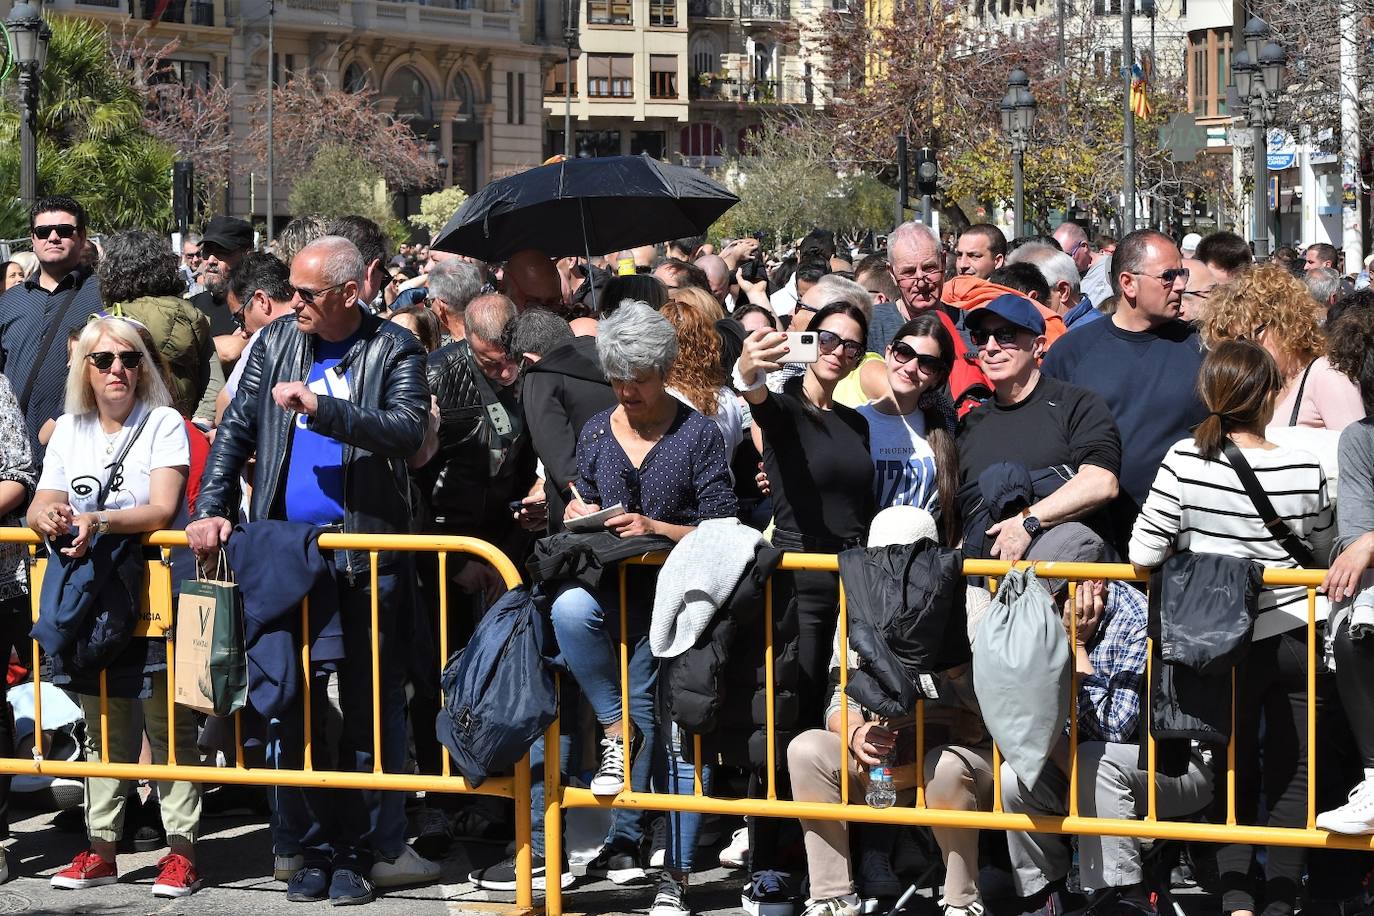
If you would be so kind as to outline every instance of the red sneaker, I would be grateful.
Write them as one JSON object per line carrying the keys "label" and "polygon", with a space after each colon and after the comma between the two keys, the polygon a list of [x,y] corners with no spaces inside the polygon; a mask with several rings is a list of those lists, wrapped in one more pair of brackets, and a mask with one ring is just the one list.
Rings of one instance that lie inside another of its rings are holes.
{"label": "red sneaker", "polygon": [[158,897],[173,898],[185,896],[195,892],[202,885],[193,863],[181,854],[171,853],[159,860],[158,865],[160,871],[151,893]]}
{"label": "red sneaker", "polygon": [[118,876],[116,864],[105,860],[90,849],[78,854],[69,866],[55,874],[51,880],[51,887],[65,889],[81,889],[106,885],[117,882]]}

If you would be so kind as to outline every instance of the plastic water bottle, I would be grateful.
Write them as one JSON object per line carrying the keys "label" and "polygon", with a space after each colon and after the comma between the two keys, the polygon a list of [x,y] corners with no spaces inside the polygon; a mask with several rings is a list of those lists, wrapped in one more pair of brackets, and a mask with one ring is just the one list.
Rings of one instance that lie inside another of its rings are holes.
{"label": "plastic water bottle", "polygon": [[869,774],[869,781],[866,794],[866,801],[869,806],[880,809],[888,808],[894,805],[896,800],[896,791],[893,784],[892,767],[893,759],[891,753],[883,758],[877,765],[870,767]]}

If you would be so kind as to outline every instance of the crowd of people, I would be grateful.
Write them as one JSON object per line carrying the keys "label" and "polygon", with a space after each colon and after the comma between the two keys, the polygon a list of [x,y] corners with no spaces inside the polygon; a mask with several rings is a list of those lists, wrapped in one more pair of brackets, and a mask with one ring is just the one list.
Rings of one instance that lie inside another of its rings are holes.
{"label": "crowd of people", "polygon": [[[1189,553],[1253,561],[1263,568],[1328,568],[1320,609],[1318,773],[1307,773],[1308,596],[1303,588],[1262,588],[1235,668],[1236,821],[1304,827],[1308,782],[1317,780],[1321,830],[1374,834],[1374,419],[1374,294],[1338,274],[1330,245],[1255,265],[1246,242],[1227,232],[1176,240],[1151,228],[1092,241],[1077,223],[1009,242],[995,225],[972,225],[948,243],[919,222],[899,225],[876,251],[841,251],[825,229],[771,254],[754,237],[712,245],[693,237],[580,260],[525,249],[496,265],[418,245],[393,253],[381,229],[364,218],[294,220],[261,252],[248,222],[218,215],[174,252],[162,237],[132,229],[90,244],[84,209],[69,197],[47,197],[31,209],[33,255],[8,262],[0,305],[0,520],[38,532],[49,563],[32,632],[47,658],[45,673],[84,713],[86,759],[136,762],[145,735],[151,761],[214,764],[224,747],[212,717],[182,715],[168,734],[165,642],[134,636],[143,532],[184,527],[190,548],[173,559],[178,582],[227,558],[256,627],[245,731],[262,766],[300,767],[310,726],[316,767],[383,771],[440,773],[438,628],[460,649],[507,585],[484,561],[454,556],[446,566],[447,614],[439,613],[440,566],[415,555],[311,549],[319,532],[453,534],[484,538],[520,565],[539,540],[612,506],[603,531],[733,566],[765,542],[783,550],[849,554],[914,544],[971,558],[1132,562],[1143,575]],[[874,661],[837,642],[841,577],[804,570],[773,575],[775,665],[764,676],[761,640],[719,674],[750,694],[700,762],[670,693],[700,672],[665,668],[652,578],[629,580],[627,684],[621,684],[619,592],[569,579],[546,594],[550,626],[569,682],[562,711],[566,736],[585,709],[594,760],[561,747],[564,776],[605,797],[630,789],[691,794],[698,762],[704,790],[815,801],[853,799],[896,758],[898,804],[914,799],[913,727],[838,689],[840,665],[859,673]],[[409,799],[401,792],[278,788],[269,791],[273,869],[291,901],[370,902],[379,887],[432,882],[453,839],[500,837],[509,813],[467,800]],[[1078,810],[1087,815],[1139,819],[1147,806],[1146,595],[1130,583],[1037,580],[1077,643]],[[945,874],[939,905],[946,916],[983,916],[989,871],[1001,871],[1021,913],[1063,913],[1073,889],[1113,894],[1100,913],[1152,915],[1152,881],[1138,840],[1044,835],[940,828],[931,831]],[[881,826],[754,817],[732,834],[719,861],[749,870],[740,905],[752,916],[851,916],[899,895],[896,831]],[[930,808],[992,810],[995,756],[968,658],[992,595],[957,571],[959,661],[931,673],[921,782]],[[1301,848],[1230,844],[1191,850],[1230,914],[1276,916],[1357,891],[1369,857],[1335,870]],[[657,815],[620,807],[587,874],[620,883],[657,880],[651,916],[689,916],[689,880],[713,825],[698,814]],[[112,883],[137,790],[118,779],[85,780],[85,847],[51,882],[73,890]],[[1225,820],[1225,745],[1193,739],[1156,783],[1159,816]],[[200,888],[195,852],[206,788],[172,781],[155,790],[167,848],[152,893],[175,898]],[[1067,726],[1035,776],[1002,762],[1005,811],[1065,814],[1070,786]],[[0,546],[2,644],[27,659],[31,596],[22,548]],[[572,871],[544,860],[542,780],[535,778],[535,886]],[[514,856],[470,875],[489,891],[515,887]],[[762,753],[766,686],[774,688],[776,759]],[[309,637],[316,670],[300,673],[291,640]],[[13,726],[0,716],[0,755],[15,756]],[[310,632],[290,634],[308,593]],[[310,723],[304,721],[302,679],[314,684]],[[373,649],[382,681],[372,710]],[[0,831],[10,786],[0,778]]]}

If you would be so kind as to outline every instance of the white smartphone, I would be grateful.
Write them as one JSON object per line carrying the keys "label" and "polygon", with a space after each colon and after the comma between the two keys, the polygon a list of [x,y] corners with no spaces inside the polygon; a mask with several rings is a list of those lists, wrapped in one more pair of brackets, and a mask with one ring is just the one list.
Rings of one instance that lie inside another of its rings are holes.
{"label": "white smartphone", "polygon": [[819,358],[817,332],[809,331],[789,331],[785,333],[789,350],[779,361],[782,364],[809,364],[817,362]]}

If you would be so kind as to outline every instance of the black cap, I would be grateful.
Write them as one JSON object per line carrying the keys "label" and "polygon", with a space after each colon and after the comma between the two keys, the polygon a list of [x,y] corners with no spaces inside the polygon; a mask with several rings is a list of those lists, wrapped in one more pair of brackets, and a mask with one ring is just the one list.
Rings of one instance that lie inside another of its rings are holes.
{"label": "black cap", "polygon": [[212,244],[229,251],[250,249],[253,245],[253,231],[250,223],[245,220],[225,215],[218,215],[212,217],[202,234],[202,244]]}

